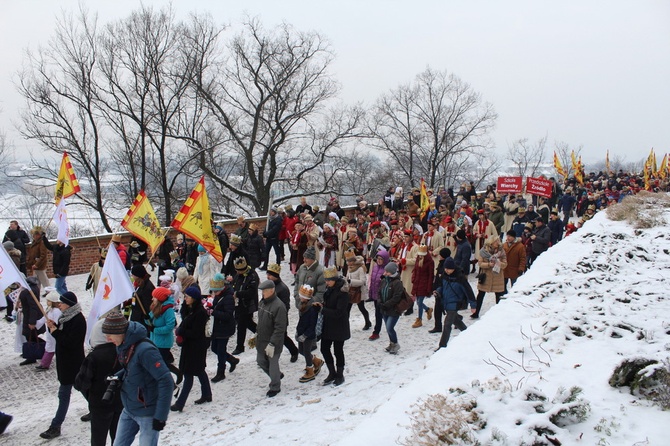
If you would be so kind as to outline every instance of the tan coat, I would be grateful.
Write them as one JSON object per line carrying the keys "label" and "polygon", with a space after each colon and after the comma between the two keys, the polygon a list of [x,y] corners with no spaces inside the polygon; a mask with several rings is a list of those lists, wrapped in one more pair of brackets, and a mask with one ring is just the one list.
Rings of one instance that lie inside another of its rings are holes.
{"label": "tan coat", "polygon": [[29,245],[27,249],[26,262],[26,267],[28,271],[28,275],[32,275],[32,268],[34,264],[36,270],[47,270],[47,262],[48,250],[45,245],[43,239],[38,240],[34,241]]}
{"label": "tan coat", "polygon": [[[400,277],[404,287],[408,294],[411,294],[413,285],[412,282],[412,275],[418,253],[418,246],[416,243],[412,243],[411,247],[406,250],[403,248],[399,251],[398,256],[402,271]],[[405,254],[403,257],[403,251]]]}
{"label": "tan coat", "polygon": [[504,202],[503,210],[505,214],[504,217],[504,223],[502,231],[504,233],[508,231],[512,228],[512,224],[514,220],[518,214],[518,212],[516,212],[512,215],[508,215],[508,211],[509,212],[518,211],[519,205],[517,202],[511,203],[509,200]]}
{"label": "tan coat", "polygon": [[422,237],[421,243],[427,245],[434,262],[436,271],[439,264],[440,259],[439,252],[445,245],[444,239],[442,233],[435,231],[431,237],[427,231]]}
{"label": "tan coat", "polygon": [[517,239],[514,243],[510,244],[506,242],[502,245],[506,253],[507,265],[504,271],[504,278],[517,279],[526,268],[526,250],[524,245],[519,240],[521,239]]}
{"label": "tan coat", "polygon": [[499,258],[500,264],[500,272],[496,273],[492,269],[494,265],[488,261],[482,260],[478,263],[481,272],[487,274],[484,283],[478,283],[477,287],[479,291],[499,293],[504,291],[504,270],[507,266],[507,262],[504,250],[501,245],[498,252],[501,254]]}

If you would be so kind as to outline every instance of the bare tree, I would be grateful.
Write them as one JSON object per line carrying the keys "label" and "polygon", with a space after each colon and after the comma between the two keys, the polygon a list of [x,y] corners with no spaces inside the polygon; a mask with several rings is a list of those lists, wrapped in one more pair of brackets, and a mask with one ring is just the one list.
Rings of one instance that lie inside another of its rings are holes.
{"label": "bare tree", "polygon": [[158,203],[162,208],[166,225],[171,222],[178,197],[174,196],[173,189],[178,186],[177,178],[191,160],[182,155],[187,151],[185,142],[170,136],[179,132],[178,123],[193,70],[186,56],[189,52],[182,47],[188,42],[184,39],[184,24],[177,22],[171,9],[154,10],[143,6],[126,18],[108,25],[102,39],[100,63],[101,73],[100,94],[100,105],[112,129],[116,135],[119,149],[113,151],[115,157],[122,161],[122,176],[128,179],[123,190],[128,200],[132,200],[141,188],[150,195],[158,198]]}
{"label": "bare tree", "polygon": [[25,100],[27,108],[21,115],[22,122],[21,133],[25,138],[36,141],[46,148],[58,154],[67,151],[79,173],[92,187],[92,194],[87,190],[77,196],[79,200],[97,211],[106,230],[112,230],[103,207],[105,200],[103,183],[107,167],[102,154],[102,123],[96,105],[97,94],[94,79],[98,55],[96,16],[90,17],[85,10],[81,10],[77,18],[64,14],[56,23],[56,30],[47,47],[41,47],[36,54],[27,52],[25,69],[20,73],[18,89]]}
{"label": "bare tree", "polygon": [[546,159],[546,143],[549,136],[545,135],[534,143],[529,142],[528,138],[524,138],[514,141],[508,148],[508,158],[515,166],[517,175],[523,177],[537,177],[541,167]]}
{"label": "bare tree", "polygon": [[492,105],[482,101],[481,95],[456,76],[445,71],[437,72],[429,68],[417,76],[413,83],[401,86],[384,95],[377,101],[369,127],[370,145],[386,153],[395,160],[397,169],[412,186],[418,185],[420,178],[424,178],[431,188],[444,183],[453,175],[450,170],[453,166],[466,162],[467,157],[478,152],[491,153],[492,143],[488,135],[495,123],[497,115]]}
{"label": "bare tree", "polygon": [[571,147],[567,142],[559,141],[555,141],[555,152],[568,178],[574,176],[575,173],[573,168],[572,161],[572,153],[574,152],[576,160],[578,160],[582,152],[583,146]]}
{"label": "bare tree", "polygon": [[[226,191],[229,199],[246,213],[264,215],[272,202],[281,202],[308,192],[315,194],[331,192],[341,166],[333,165],[325,170],[332,155],[357,136],[364,112],[359,108],[327,108],[327,104],[337,95],[339,87],[328,71],[334,57],[327,42],[316,32],[300,32],[285,23],[267,32],[255,18],[243,24],[242,31],[226,45],[227,58],[220,56],[218,38],[220,31],[200,21],[198,27],[192,27],[195,34],[209,36],[201,40],[200,51],[193,55],[197,68],[193,79],[198,96],[207,104],[207,113],[203,113],[197,125],[189,124],[191,132],[185,137],[198,155],[201,167],[211,179]],[[229,175],[231,161],[239,163],[240,169],[237,175]]]}

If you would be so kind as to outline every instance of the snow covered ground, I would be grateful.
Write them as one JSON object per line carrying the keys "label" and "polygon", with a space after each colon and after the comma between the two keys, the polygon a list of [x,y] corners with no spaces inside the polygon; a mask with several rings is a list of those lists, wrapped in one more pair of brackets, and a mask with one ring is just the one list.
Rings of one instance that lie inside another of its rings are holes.
{"label": "snow covered ground", "polygon": [[[566,406],[555,398],[559,390],[580,386],[582,402],[588,402],[590,411],[584,421],[561,428],[552,427],[553,435],[564,445],[576,444],[595,445],[669,445],[665,431],[670,415],[647,402],[607,384],[613,369],[625,358],[643,356],[662,360],[670,356],[668,331],[670,327],[670,302],[664,293],[668,283],[664,273],[670,264],[670,230],[666,227],[637,231],[623,222],[611,222],[603,212],[581,230],[540,257],[531,272],[520,279],[506,301],[491,308],[492,295],[487,296],[483,318],[473,323],[466,314],[467,332],[453,331],[448,347],[433,354],[440,335],[427,333],[433,321],[417,329],[410,328],[415,316],[403,317],[397,327],[401,349],[396,357],[383,352],[388,340],[383,330],[379,341],[368,341],[370,331],[362,332],[363,320],[356,307],[352,311],[352,339],[345,344],[346,382],[340,387],[321,387],[322,376],[307,384],[298,383],[304,367],[302,360],[291,365],[286,350],[280,362],[285,376],[280,394],[271,400],[265,397],[268,379],[255,364],[255,353],[248,351],[240,355],[241,365],[222,382],[212,385],[215,401],[198,407],[192,404],[200,395],[197,383],[182,413],[171,413],[160,443],[165,445],[202,444],[291,444],[392,445],[409,435],[411,405],[433,393],[449,394],[449,389],[460,388],[464,394],[453,399],[476,398],[481,429],[471,432],[481,444],[532,444],[538,437],[532,427],[548,426],[548,415]],[[0,320],[0,380],[3,384],[0,409],[15,416],[8,432],[0,437],[2,445],[55,444],[88,445],[88,425],[78,420],[87,410],[82,396],[75,394],[60,438],[48,442],[37,435],[47,428],[57,406],[55,369],[40,374],[31,366],[18,367],[20,359],[13,349],[14,325]],[[85,276],[68,277],[68,286],[81,298],[87,315],[92,296],[84,291]],[[534,402],[525,401],[531,388],[534,395],[546,395],[546,414],[537,413]],[[208,372],[214,375],[215,356],[210,352]],[[290,334],[297,323],[297,313],[292,309]]]}

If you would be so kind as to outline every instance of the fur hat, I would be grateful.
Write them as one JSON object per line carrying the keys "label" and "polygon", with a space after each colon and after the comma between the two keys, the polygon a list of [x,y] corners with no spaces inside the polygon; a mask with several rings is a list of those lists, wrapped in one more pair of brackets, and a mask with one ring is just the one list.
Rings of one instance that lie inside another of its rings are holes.
{"label": "fur hat", "polygon": [[355,252],[351,250],[348,250],[344,252],[344,256],[346,261],[349,262],[354,260],[356,256]]}
{"label": "fur hat", "polygon": [[44,230],[41,226],[36,226],[29,232],[32,234],[37,234],[35,233],[41,234],[45,231]]}
{"label": "fur hat", "polygon": [[132,275],[139,278],[145,278],[148,274],[144,266],[142,265],[136,265],[132,267],[131,272]]}
{"label": "fur hat", "polygon": [[225,287],[225,279],[224,275],[220,273],[216,273],[212,278],[210,281],[210,291],[220,291],[224,289]]}
{"label": "fur hat", "polygon": [[335,280],[339,277],[339,273],[336,267],[331,267],[324,270],[324,279],[327,280]]}
{"label": "fur hat", "polygon": [[275,277],[280,277],[281,270],[281,266],[276,263],[272,263],[267,265],[267,274],[271,275]]}
{"label": "fur hat", "polygon": [[125,334],[129,325],[128,320],[119,312],[114,312],[110,313],[106,316],[102,325],[102,332],[105,334]]}
{"label": "fur hat", "polygon": [[152,297],[157,299],[160,302],[165,302],[171,294],[172,294],[170,289],[163,287],[156,287],[152,292]]}

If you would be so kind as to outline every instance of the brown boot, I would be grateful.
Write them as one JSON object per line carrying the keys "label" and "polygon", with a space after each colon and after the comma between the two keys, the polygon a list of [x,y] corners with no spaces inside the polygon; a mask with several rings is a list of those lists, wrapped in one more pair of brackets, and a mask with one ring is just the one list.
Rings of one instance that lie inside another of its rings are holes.
{"label": "brown boot", "polygon": [[299,382],[304,383],[311,381],[315,379],[314,367],[308,367],[305,369],[305,373],[299,380]]}
{"label": "brown boot", "polygon": [[433,312],[433,308],[431,308],[429,307],[426,311],[428,321],[432,319]]}
{"label": "brown boot", "polygon": [[314,376],[317,376],[319,373],[323,364],[324,364],[324,361],[319,358],[315,356],[314,356],[312,360],[313,364],[314,374]]}
{"label": "brown boot", "polygon": [[422,326],[422,322],[421,319],[417,318],[412,326],[412,328],[417,328]]}

